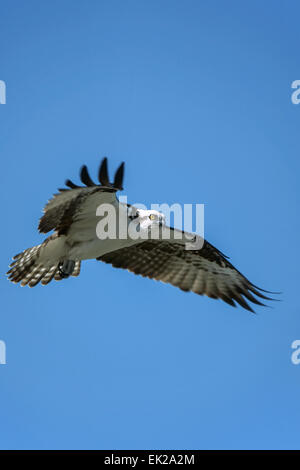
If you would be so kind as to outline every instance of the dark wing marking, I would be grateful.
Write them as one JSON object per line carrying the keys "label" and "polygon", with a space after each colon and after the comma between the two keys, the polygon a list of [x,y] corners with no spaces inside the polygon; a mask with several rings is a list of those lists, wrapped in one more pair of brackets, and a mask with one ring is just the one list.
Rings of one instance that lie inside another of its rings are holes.
{"label": "dark wing marking", "polygon": [[109,181],[107,163],[107,158],[105,157],[102,161],[102,163],[99,169],[99,173],[98,177],[100,184],[102,184],[104,186],[108,186],[110,185]]}
{"label": "dark wing marking", "polygon": [[108,179],[107,162],[107,158],[103,158],[99,170],[99,175],[100,185],[95,184],[91,178],[85,165],[81,168],[80,175],[80,179],[85,186],[78,186],[68,179],[65,183],[68,188],[63,188],[59,189],[59,193],[55,194],[51,200],[49,200],[44,209],[44,215],[41,217],[38,228],[41,233],[46,233],[52,230],[57,230],[59,234],[66,234],[73,220],[74,215],[80,205],[91,195],[97,192],[108,193],[115,193],[122,188],[124,169],[124,162],[120,165],[115,174],[114,182],[110,183]]}
{"label": "dark wing marking", "polygon": [[80,178],[83,183],[84,184],[88,187],[89,187],[95,186],[95,184],[92,180],[88,172],[87,166],[85,165],[83,166],[82,167],[80,173]]}
{"label": "dark wing marking", "polygon": [[205,295],[215,299],[219,298],[232,306],[236,306],[235,301],[247,310],[253,311],[244,298],[258,305],[264,305],[252,295],[254,294],[263,299],[272,300],[264,295],[230,263],[222,253],[206,241],[201,250],[186,250],[184,244],[177,243],[169,240],[148,240],[127,248],[120,249],[106,254],[96,259],[113,265],[114,267],[126,269],[137,274],[171,284],[185,291],[191,291],[200,295]]}
{"label": "dark wing marking", "polygon": [[122,185],[124,176],[124,161],[117,170],[115,174],[113,186],[118,189],[121,190],[123,189]]}

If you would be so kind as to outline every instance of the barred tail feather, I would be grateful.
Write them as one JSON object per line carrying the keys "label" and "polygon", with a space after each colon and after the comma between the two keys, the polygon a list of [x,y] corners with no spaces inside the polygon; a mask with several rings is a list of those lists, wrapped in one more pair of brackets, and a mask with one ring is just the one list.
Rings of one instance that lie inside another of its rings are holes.
{"label": "barred tail feather", "polygon": [[81,267],[81,261],[76,261],[75,266],[73,271],[72,276],[75,277],[79,276]]}
{"label": "barred tail feather", "polygon": [[[14,257],[9,270],[7,273],[9,280],[14,283],[19,283],[23,286],[27,285],[30,287],[36,286],[40,281],[42,285],[46,285],[53,279],[58,280],[62,279],[59,269],[59,262],[52,266],[50,263],[46,264],[39,262],[39,258],[40,250],[42,245],[38,245],[36,246],[25,250]],[[80,261],[76,261],[72,276],[78,276],[80,272]]]}
{"label": "barred tail feather", "polygon": [[27,249],[13,257],[14,261],[10,266],[11,269],[7,272],[9,280],[15,283],[25,280],[25,278],[29,276],[36,267],[36,263],[38,259],[40,250],[42,245],[39,245],[34,247]]}

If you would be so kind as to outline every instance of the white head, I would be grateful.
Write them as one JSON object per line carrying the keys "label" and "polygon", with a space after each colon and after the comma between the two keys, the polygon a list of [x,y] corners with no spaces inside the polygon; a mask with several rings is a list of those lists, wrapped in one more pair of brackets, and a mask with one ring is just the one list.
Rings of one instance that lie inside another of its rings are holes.
{"label": "white head", "polygon": [[131,207],[131,211],[129,211],[129,219],[135,222],[135,224],[139,225],[142,230],[146,230],[156,226],[156,227],[165,226],[165,215],[162,213],[155,210],[147,210],[135,208]]}

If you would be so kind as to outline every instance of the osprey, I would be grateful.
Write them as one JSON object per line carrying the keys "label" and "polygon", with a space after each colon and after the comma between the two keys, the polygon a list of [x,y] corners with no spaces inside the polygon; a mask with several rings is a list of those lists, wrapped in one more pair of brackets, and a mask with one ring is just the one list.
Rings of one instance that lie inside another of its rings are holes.
{"label": "osprey", "polygon": [[[189,291],[216,299],[219,298],[235,307],[235,302],[248,310],[253,311],[246,299],[258,305],[263,305],[253,294],[262,299],[273,300],[263,294],[264,290],[257,287],[238,271],[219,250],[204,240],[201,249],[186,250],[185,238],[190,239],[190,234],[181,231],[183,236],[181,240],[175,237],[177,230],[166,226],[164,215],[158,211],[141,209],[119,202],[116,196],[117,191],[123,189],[124,162],[117,170],[113,182],[109,181],[106,157],[100,165],[98,178],[100,184],[95,184],[89,174],[86,166],[81,167],[80,178],[84,186],[78,186],[70,180],[65,181],[67,188],[60,189],[46,205],[38,227],[40,233],[54,232],[39,245],[29,248],[15,256],[7,274],[10,281],[33,287],[40,283],[46,286],[52,279],[59,280],[79,275],[82,260],[95,258],[118,268],[126,269],[134,273],[171,284],[185,291]],[[129,237],[100,239],[96,232],[96,226],[99,220],[97,209],[106,204],[111,205],[119,215],[125,215],[125,230],[133,223],[139,232],[150,234],[151,230],[156,229],[156,236],[145,239],[141,238],[135,239]],[[169,230],[170,236],[166,240],[162,235],[162,230]]]}

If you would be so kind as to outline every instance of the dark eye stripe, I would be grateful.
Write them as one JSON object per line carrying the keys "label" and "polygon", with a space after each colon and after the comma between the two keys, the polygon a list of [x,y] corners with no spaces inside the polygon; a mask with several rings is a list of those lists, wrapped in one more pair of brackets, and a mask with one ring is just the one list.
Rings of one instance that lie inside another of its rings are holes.
{"label": "dark eye stripe", "polygon": [[135,214],[129,215],[129,217],[132,221],[133,220],[139,217],[139,213],[137,211]]}

